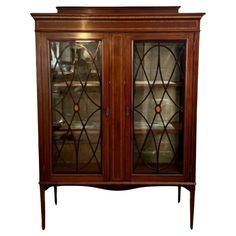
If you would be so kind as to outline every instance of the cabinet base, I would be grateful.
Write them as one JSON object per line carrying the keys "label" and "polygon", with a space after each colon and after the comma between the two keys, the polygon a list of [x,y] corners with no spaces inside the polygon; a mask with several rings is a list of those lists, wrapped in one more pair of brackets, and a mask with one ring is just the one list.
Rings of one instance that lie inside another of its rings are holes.
{"label": "cabinet base", "polygon": [[40,188],[41,208],[42,228],[44,231],[45,227],[45,192],[48,188],[53,186],[54,188],[54,199],[56,206],[57,204],[57,187],[60,186],[74,185],[83,186],[87,186],[105,189],[108,190],[127,190],[141,187],[160,186],[177,186],[178,188],[178,202],[180,202],[181,196],[181,187],[183,187],[190,191],[190,228],[193,229],[194,211],[195,189],[195,183],[190,182],[188,183],[135,183],[129,183],[123,182],[119,184],[115,183],[89,183],[91,184],[85,183],[81,183],[77,184],[73,183],[69,184],[70,183],[40,183]]}

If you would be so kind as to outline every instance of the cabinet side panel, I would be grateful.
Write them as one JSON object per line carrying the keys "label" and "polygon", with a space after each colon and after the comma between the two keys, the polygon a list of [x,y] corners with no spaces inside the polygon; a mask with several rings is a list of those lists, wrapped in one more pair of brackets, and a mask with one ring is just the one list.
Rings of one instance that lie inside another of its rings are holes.
{"label": "cabinet side panel", "polygon": [[196,168],[196,136],[197,116],[197,100],[198,80],[198,67],[199,47],[199,33],[197,32],[194,33],[193,58],[193,62],[192,81],[192,89],[193,93],[192,100],[192,108],[193,106],[192,113],[192,152],[190,162],[190,167],[191,171],[190,173],[189,180],[195,182]]}
{"label": "cabinet side panel", "polygon": [[43,117],[43,91],[42,86],[43,88],[42,81],[42,76],[43,78],[42,71],[42,34],[37,32],[36,33],[36,56],[37,76],[37,91],[38,111],[38,127],[39,157],[39,172],[40,176],[39,177],[40,181],[42,181],[46,180],[45,171],[46,171],[45,158],[45,150],[44,141],[43,139],[44,135],[43,122],[44,124]]}
{"label": "cabinet side panel", "polygon": [[51,89],[49,81],[50,68],[49,67],[49,47],[47,38],[45,34],[42,34],[42,38],[41,43],[42,41],[41,52],[42,67],[41,84],[42,104],[43,108],[42,111],[43,121],[42,125],[43,133],[43,137],[44,155],[43,157],[45,161],[45,172],[44,176],[47,181],[50,177],[50,172],[51,166],[50,168],[51,147],[51,129],[50,125],[51,117],[51,96],[50,89]]}
{"label": "cabinet side panel", "polygon": [[189,181],[189,176],[192,171],[191,161],[192,145],[192,135],[191,137],[192,131],[192,114],[193,106],[192,102],[193,92],[192,84],[193,78],[192,79],[193,58],[193,37],[194,33],[191,33],[188,38],[187,42],[186,63],[186,73],[185,84],[184,105],[185,109],[184,114],[184,136],[183,140],[184,146],[184,165],[185,181]]}

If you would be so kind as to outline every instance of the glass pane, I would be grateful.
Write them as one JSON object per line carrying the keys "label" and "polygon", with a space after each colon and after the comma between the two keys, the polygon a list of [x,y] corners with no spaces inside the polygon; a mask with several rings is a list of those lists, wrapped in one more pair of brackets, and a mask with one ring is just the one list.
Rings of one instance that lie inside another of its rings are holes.
{"label": "glass pane", "polygon": [[50,41],[51,68],[52,107],[53,147],[52,160],[53,173],[101,173],[101,82],[101,56],[101,41],[96,40],[78,40],[74,41]]}
{"label": "glass pane", "polygon": [[184,88],[185,66],[185,42],[152,41],[148,42],[138,41],[134,41],[133,82],[133,112],[134,116],[133,141],[133,169],[134,173],[181,173],[183,164],[183,147],[182,143],[183,135],[182,125],[183,119],[183,100]]}

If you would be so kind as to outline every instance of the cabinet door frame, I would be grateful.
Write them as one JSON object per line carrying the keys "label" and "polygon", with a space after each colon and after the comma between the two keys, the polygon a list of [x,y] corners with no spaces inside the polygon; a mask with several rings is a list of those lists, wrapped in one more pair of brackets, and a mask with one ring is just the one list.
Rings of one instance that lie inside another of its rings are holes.
{"label": "cabinet door frame", "polygon": [[[129,33],[125,34],[126,48],[125,62],[124,62],[126,74],[125,91],[125,107],[129,109],[129,112],[126,116],[125,127],[126,133],[125,137],[126,143],[125,149],[126,157],[126,177],[129,181],[140,182],[147,181],[163,183],[168,182],[184,182],[188,181],[192,182],[190,171],[195,167],[195,154],[193,150],[195,150],[195,143],[192,142],[192,138],[195,134],[193,128],[195,125],[193,121],[194,120],[195,100],[194,96],[196,93],[195,78],[193,75],[193,65],[194,43],[194,32],[188,32],[181,33],[177,32],[166,32],[164,33],[160,32],[152,33]],[[183,130],[183,170],[181,174],[134,174],[133,171],[133,116],[132,111],[133,101],[133,95],[132,91],[133,87],[133,40],[148,40],[152,41],[157,40],[175,41],[182,40],[186,41],[186,69],[185,73],[184,96]]]}
{"label": "cabinet door frame", "polygon": [[[110,49],[110,39],[108,33],[72,32],[36,32],[37,67],[38,103],[39,125],[39,151],[40,173],[40,183],[50,184],[57,183],[68,183],[91,182],[96,182],[109,180],[109,128],[110,124],[107,109],[110,105],[109,79]],[[102,106],[101,112],[102,120],[101,130],[102,134],[102,142],[101,146],[102,150],[102,154],[101,158],[102,162],[102,174],[96,174],[56,174],[52,173],[52,124],[51,101],[50,65],[49,41],[64,41],[81,40],[102,40]]]}

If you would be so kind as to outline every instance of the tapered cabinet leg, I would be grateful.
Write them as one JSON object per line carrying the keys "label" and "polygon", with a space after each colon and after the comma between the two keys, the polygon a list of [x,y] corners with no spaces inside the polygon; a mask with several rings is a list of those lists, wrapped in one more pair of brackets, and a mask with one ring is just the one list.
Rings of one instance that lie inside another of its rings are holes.
{"label": "tapered cabinet leg", "polygon": [[40,185],[40,191],[41,207],[41,212],[42,228],[44,231],[45,227],[45,187],[42,185]]}
{"label": "tapered cabinet leg", "polygon": [[181,186],[178,186],[178,204],[181,200]]}
{"label": "tapered cabinet leg", "polygon": [[193,229],[194,214],[194,210],[195,194],[195,186],[191,186],[189,190],[190,190],[190,228]]}
{"label": "tapered cabinet leg", "polygon": [[57,186],[54,186],[54,200],[56,206],[57,204]]}

